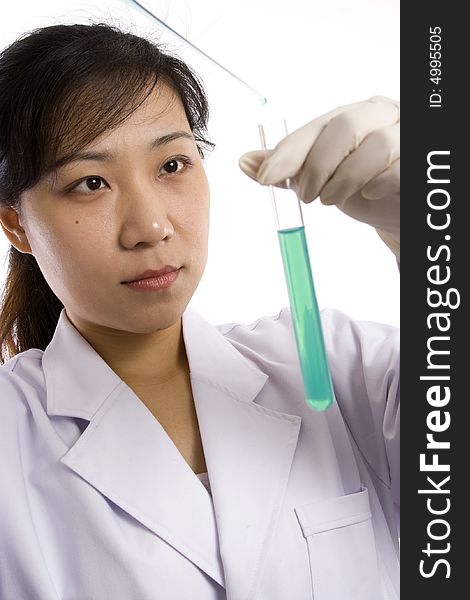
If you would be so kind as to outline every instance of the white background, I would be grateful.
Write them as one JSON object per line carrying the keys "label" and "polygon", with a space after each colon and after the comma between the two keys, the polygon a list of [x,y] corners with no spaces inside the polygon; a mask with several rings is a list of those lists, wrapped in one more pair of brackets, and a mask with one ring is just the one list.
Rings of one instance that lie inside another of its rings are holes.
{"label": "white background", "polygon": [[[268,190],[251,181],[238,168],[238,158],[242,153],[260,147],[256,123],[270,115],[285,117],[290,131],[336,107],[380,94],[399,99],[399,0],[258,0],[231,2],[220,0],[146,0],[141,0],[152,12],[269,99],[266,107],[262,107],[257,95],[179,41],[126,2],[120,0],[93,2],[21,0],[4,4],[0,27],[0,47],[4,47],[25,31],[56,23],[104,21],[164,43],[168,50],[176,52],[200,74],[207,88],[211,108],[210,137],[218,146],[206,162],[211,189],[211,225],[208,265],[192,302],[212,324],[239,320],[249,322],[263,315],[276,314],[288,301],[281,259]],[[319,307],[336,307],[356,318],[399,324],[399,276],[394,257],[371,228],[348,218],[334,207],[326,207],[317,201],[302,207]],[[7,239],[0,236],[0,285],[4,279]]]}

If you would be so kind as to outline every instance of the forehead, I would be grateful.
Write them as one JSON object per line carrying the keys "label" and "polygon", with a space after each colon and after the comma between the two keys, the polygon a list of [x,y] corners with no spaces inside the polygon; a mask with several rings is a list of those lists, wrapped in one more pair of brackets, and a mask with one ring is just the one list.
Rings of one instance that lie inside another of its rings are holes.
{"label": "forehead", "polygon": [[[164,84],[159,84],[139,107],[130,114],[124,121],[114,128],[109,129],[102,134],[90,143],[90,146],[98,145],[107,139],[119,137],[123,135],[141,135],[141,130],[146,128],[152,126],[152,131],[165,133],[176,129],[190,132],[191,131],[181,99],[170,87]],[[140,130],[139,134],[136,130]]]}
{"label": "forehead", "polygon": [[130,115],[123,124],[140,125],[147,124],[154,121],[157,124],[161,122],[170,122],[175,119],[180,122],[187,122],[187,120],[183,104],[178,94],[165,84],[159,84],[146,99],[143,104]]}

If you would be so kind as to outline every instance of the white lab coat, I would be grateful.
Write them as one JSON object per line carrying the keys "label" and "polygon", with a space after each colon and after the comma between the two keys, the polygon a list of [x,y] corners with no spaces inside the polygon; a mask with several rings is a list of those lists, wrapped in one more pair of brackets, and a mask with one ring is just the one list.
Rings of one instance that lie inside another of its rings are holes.
{"label": "white lab coat", "polygon": [[303,600],[395,600],[398,596],[398,575],[396,517],[398,457],[398,333],[390,326],[354,322],[338,311],[323,311],[322,318],[337,402],[325,413],[312,412],[305,404],[289,308],[249,325],[234,323],[215,328],[191,307],[183,314],[183,333],[191,374],[191,383],[212,493],[212,498],[150,411],[83,338],[62,311],[53,339],[44,352],[33,348],[16,356],[0,368],[0,600]]}

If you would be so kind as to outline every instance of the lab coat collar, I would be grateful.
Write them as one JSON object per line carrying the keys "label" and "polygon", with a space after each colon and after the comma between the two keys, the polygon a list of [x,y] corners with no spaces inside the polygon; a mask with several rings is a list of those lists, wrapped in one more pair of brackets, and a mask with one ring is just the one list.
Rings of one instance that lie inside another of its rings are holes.
{"label": "lab coat collar", "polygon": [[[48,384],[47,399],[47,414],[54,415],[77,417],[90,420],[102,403],[114,389],[123,384],[122,380],[109,366],[70,322],[64,308],[60,314],[54,335],[43,356],[43,367]],[[191,375],[228,391],[242,401],[252,401],[265,384],[268,376],[253,365],[231,345],[217,329],[213,326],[195,309],[189,306],[182,315],[182,331]]]}
{"label": "lab coat collar", "polygon": [[265,408],[254,401],[269,377],[243,356],[221,333],[191,307],[183,314],[183,333],[190,370],[191,383],[211,487],[212,499],[159,423],[131,389],[109,367],[71,324],[63,309],[53,338],[43,355],[43,365],[46,381],[48,414],[77,417],[91,421],[84,432],[61,459],[63,463],[129,514],[177,550],[225,588],[228,600],[247,600],[254,597],[281,509],[300,428],[300,417]]}

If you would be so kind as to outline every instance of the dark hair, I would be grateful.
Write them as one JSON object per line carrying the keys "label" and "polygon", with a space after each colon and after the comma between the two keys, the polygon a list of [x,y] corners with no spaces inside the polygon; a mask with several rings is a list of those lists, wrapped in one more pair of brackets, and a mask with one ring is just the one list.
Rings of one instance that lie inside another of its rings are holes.
{"label": "dark hair", "polygon": [[[61,155],[71,153],[83,148],[103,133],[119,125],[142,104],[159,82],[168,84],[180,98],[201,156],[214,145],[206,139],[208,115],[207,97],[199,79],[182,60],[165,52],[154,42],[104,23],[91,24],[55,25],[37,29],[22,36],[0,53],[0,205],[20,210],[20,194],[37,184]],[[0,362],[30,348],[45,349],[52,338],[63,305],[47,284],[33,255],[20,252],[11,245],[8,252],[7,276],[0,302]]]}

